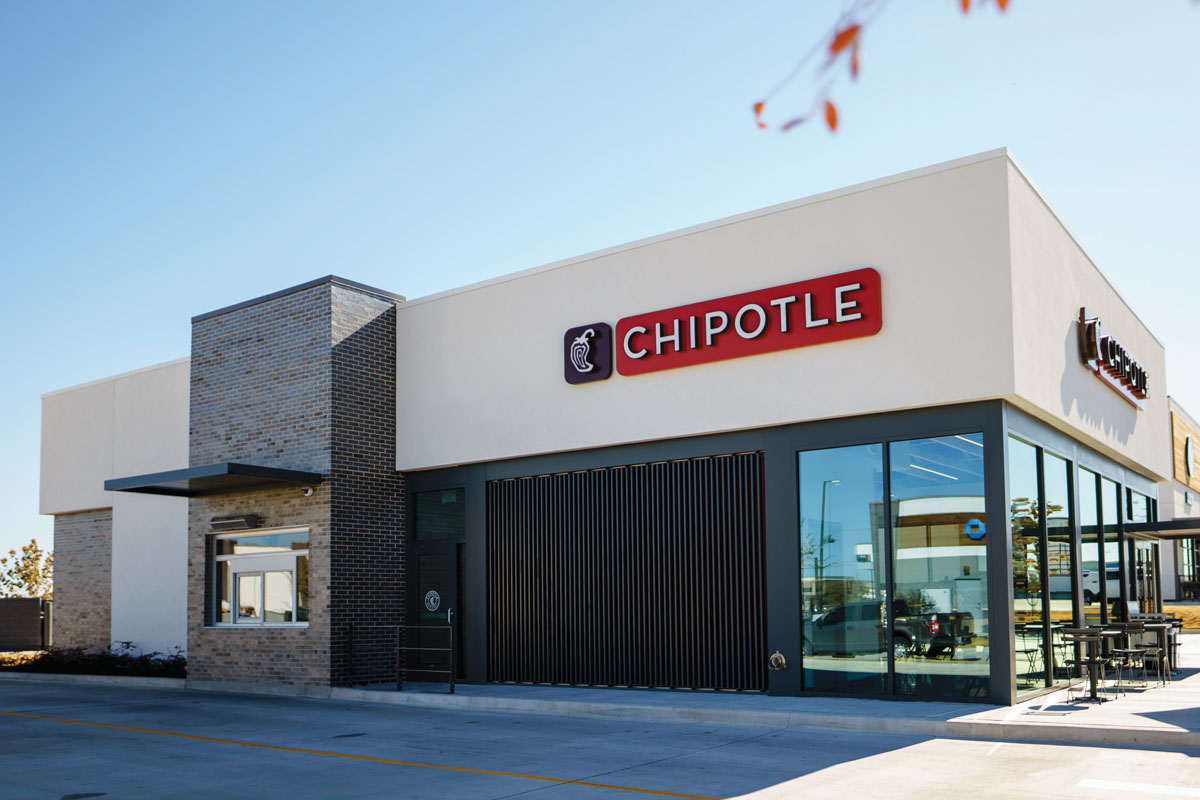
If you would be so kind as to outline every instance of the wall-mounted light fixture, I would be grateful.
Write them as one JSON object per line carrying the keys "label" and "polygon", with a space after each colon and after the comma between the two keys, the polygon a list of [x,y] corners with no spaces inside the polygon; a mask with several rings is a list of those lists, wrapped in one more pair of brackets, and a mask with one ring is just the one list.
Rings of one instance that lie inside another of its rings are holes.
{"label": "wall-mounted light fixture", "polygon": [[241,515],[226,517],[215,517],[210,520],[211,530],[219,532],[254,528],[258,527],[259,519],[258,515],[254,514]]}

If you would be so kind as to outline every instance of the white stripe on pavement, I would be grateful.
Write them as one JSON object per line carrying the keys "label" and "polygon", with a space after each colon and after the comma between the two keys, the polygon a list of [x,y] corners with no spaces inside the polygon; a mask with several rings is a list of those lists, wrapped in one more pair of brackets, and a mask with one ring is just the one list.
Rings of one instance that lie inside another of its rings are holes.
{"label": "white stripe on pavement", "polygon": [[1135,793],[1180,797],[1187,797],[1200,798],[1200,789],[1175,786],[1130,782],[1092,779],[1084,779],[1077,784],[1078,788],[1106,789]]}

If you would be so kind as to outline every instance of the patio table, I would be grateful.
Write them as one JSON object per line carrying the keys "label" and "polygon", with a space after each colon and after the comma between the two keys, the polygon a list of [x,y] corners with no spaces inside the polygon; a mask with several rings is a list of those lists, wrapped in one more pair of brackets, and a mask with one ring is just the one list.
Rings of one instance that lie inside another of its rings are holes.
{"label": "patio table", "polygon": [[1099,670],[1106,660],[1100,657],[1100,644],[1108,635],[1115,635],[1115,631],[1109,634],[1097,628],[1064,628],[1063,632],[1068,644],[1086,644],[1088,655],[1084,662],[1088,669],[1089,687],[1089,698],[1095,702],[1104,702],[1106,698],[1101,698],[1098,693],[1099,683]]}
{"label": "patio table", "polygon": [[1170,650],[1169,633],[1173,627],[1172,623],[1168,622],[1147,622],[1144,626],[1145,630],[1149,631],[1153,631],[1157,634],[1159,647],[1162,653],[1162,657],[1165,661],[1163,673],[1166,675],[1168,681],[1170,681],[1173,668]]}

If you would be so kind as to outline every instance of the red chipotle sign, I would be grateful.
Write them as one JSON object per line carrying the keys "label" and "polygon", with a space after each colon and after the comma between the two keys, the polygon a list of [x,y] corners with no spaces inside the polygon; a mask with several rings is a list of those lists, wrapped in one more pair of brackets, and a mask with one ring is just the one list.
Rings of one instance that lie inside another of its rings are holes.
{"label": "red chipotle sign", "polygon": [[614,338],[617,372],[627,376],[873,335],[879,332],[882,323],[880,277],[874,268],[863,268],[847,272],[619,319]]}

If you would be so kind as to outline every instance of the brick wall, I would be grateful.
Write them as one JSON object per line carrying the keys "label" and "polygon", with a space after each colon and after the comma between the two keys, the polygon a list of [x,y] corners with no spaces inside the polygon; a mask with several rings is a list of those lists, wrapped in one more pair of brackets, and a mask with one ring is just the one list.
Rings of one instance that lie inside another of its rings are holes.
{"label": "brick wall", "polygon": [[111,586],[112,512],[111,508],[56,515],[54,523],[54,589],[53,638],[55,647],[84,647],[90,649],[107,649],[111,643]]}
{"label": "brick wall", "polygon": [[[252,682],[297,685],[328,685],[330,656],[329,569],[329,485],[318,485],[312,497],[304,497],[297,487],[193,499],[189,504],[188,609],[188,676],[190,680]],[[213,581],[210,526],[211,517],[259,513],[261,528],[300,525],[309,526],[309,624],[307,628],[209,627],[213,614]]]}
{"label": "brick wall", "polygon": [[[394,678],[395,630],[402,613],[403,496],[401,480],[394,470],[395,436],[395,301],[331,281],[193,322],[193,336],[190,464],[194,466],[229,461],[323,473],[327,479],[307,498],[297,487],[195,498],[189,504],[189,679],[323,685],[386,680]],[[213,597],[210,518],[251,513],[260,515],[260,528],[303,525],[310,529],[308,628],[211,628]]]}
{"label": "brick wall", "polygon": [[395,678],[396,627],[403,619],[403,586],[404,506],[402,481],[395,471],[396,376],[395,303],[335,285],[332,291],[332,454],[330,531],[332,594],[332,682],[338,685],[387,681]]}
{"label": "brick wall", "polygon": [[192,338],[189,465],[196,466],[227,461],[328,473],[330,466],[330,283],[193,322]]}

